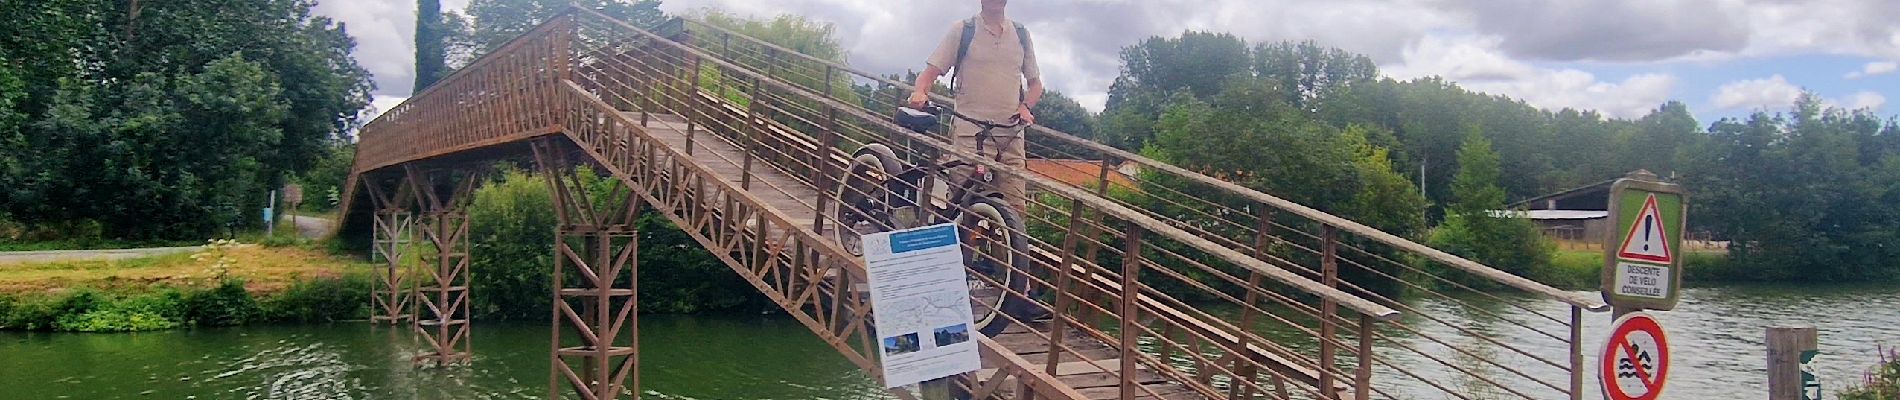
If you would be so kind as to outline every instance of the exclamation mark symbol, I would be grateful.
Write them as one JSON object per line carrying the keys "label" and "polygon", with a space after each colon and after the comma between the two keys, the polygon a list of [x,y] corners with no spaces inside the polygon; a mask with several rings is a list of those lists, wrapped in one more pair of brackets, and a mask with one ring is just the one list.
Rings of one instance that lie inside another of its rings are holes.
{"label": "exclamation mark symbol", "polygon": [[1644,218],[1644,223],[1643,250],[1649,252],[1651,231],[1654,218]]}

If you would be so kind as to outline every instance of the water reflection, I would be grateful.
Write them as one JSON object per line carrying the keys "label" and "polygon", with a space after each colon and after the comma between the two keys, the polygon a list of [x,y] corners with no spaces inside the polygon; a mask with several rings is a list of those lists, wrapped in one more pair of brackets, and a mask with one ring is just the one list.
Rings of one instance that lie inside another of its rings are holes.
{"label": "water reflection", "polygon": [[[130,334],[64,334],[0,332],[0,398],[64,398],[83,399],[139,397],[187,399],[539,399],[548,396],[548,327],[536,323],[482,324],[475,328],[476,359],[470,368],[410,368],[409,357],[420,345],[403,329],[375,328],[359,322],[323,325],[206,329]],[[780,317],[690,317],[648,316],[641,320],[643,353],[642,385],[648,397],[674,399],[884,399],[872,380],[794,321]]]}
{"label": "water reflection", "polygon": [[[357,399],[534,399],[547,397],[549,328],[539,323],[479,324],[475,330],[476,360],[471,368],[412,370],[407,359],[418,345],[407,331],[356,323],[321,325],[204,329],[132,334],[65,334],[0,332],[0,398]],[[1670,334],[1675,362],[1666,396],[1673,399],[1759,398],[1766,392],[1764,330],[1771,325],[1813,325],[1820,329],[1823,355],[1816,361],[1829,393],[1855,381],[1874,360],[1876,344],[1900,344],[1900,286],[1777,287],[1687,288],[1677,311],[1655,313]],[[1497,299],[1466,299],[1474,308],[1443,300],[1416,299],[1402,326],[1382,327],[1379,354],[1393,365],[1376,365],[1379,398],[1424,399],[1456,398],[1443,393],[1456,392],[1476,398],[1513,397],[1512,392],[1552,393],[1547,385],[1567,386],[1569,378],[1546,362],[1567,363],[1567,347],[1555,339],[1569,335],[1549,319],[1569,320],[1569,307],[1554,302],[1507,295]],[[796,322],[783,317],[648,317],[642,318],[642,385],[647,397],[665,399],[885,399],[873,381]],[[1608,314],[1585,314],[1585,365],[1594,366],[1609,324]],[[1274,339],[1307,338],[1307,334],[1284,327],[1262,335]],[[1484,379],[1450,373],[1448,365],[1480,372]],[[1585,380],[1586,399],[1599,398],[1594,377]],[[1310,341],[1286,340],[1281,344],[1312,352]],[[1498,342],[1532,353],[1522,355]]]}

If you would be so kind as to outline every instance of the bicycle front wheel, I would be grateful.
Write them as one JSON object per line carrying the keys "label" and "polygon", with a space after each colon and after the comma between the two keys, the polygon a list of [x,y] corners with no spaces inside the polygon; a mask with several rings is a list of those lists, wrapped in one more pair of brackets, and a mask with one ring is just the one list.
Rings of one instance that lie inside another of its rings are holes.
{"label": "bicycle front wheel", "polygon": [[979,197],[965,203],[958,224],[963,233],[965,258],[972,301],[973,318],[982,333],[993,337],[1009,325],[1010,318],[1003,318],[1005,311],[1020,319],[1013,310],[1023,310],[1029,307],[1027,296],[1028,278],[1023,273],[1029,265],[1028,255],[1029,245],[1024,234],[1024,223],[1003,200],[989,197]]}

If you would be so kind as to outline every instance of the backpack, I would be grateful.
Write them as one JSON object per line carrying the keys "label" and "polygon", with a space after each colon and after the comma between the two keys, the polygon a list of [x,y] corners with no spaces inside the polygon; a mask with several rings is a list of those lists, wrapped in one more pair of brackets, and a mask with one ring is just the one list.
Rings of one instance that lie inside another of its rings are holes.
{"label": "backpack", "polygon": [[[962,71],[961,64],[966,57],[968,53],[978,27],[978,17],[972,17],[964,22],[957,54],[952,70],[951,85],[954,91],[958,87],[956,82]],[[1025,54],[1023,62],[1027,63],[1031,51],[1028,30],[1020,23],[1012,21],[1018,35],[1020,44]]]}

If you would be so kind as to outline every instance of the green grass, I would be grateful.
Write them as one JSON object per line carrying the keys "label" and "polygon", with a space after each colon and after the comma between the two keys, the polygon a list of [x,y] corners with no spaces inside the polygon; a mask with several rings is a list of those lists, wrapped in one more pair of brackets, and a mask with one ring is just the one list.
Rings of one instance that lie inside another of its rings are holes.
{"label": "green grass", "polygon": [[[1572,290],[1591,290],[1599,288],[1604,261],[1602,250],[1560,250],[1553,255],[1550,267],[1537,271],[1535,280],[1560,288]],[[1685,284],[1715,281],[1725,274],[1728,265],[1725,254],[1712,252],[1684,252],[1683,259]]]}
{"label": "green grass", "polygon": [[1550,267],[1538,270],[1535,279],[1541,282],[1564,289],[1575,290],[1586,290],[1600,287],[1600,277],[1603,260],[1602,251],[1586,251],[1558,250],[1552,255]]}
{"label": "green grass", "polygon": [[[207,269],[208,263],[193,260],[190,253],[119,260],[69,261],[0,265],[0,294],[26,294],[54,292],[83,287],[107,290],[135,290],[154,287],[186,287],[205,284],[211,278]],[[330,252],[324,244],[304,242],[294,246],[275,247],[248,245],[233,250],[230,254],[236,261],[229,273],[231,277],[245,280],[253,291],[274,292],[306,279],[339,277],[349,271],[367,269],[367,262]]]}

